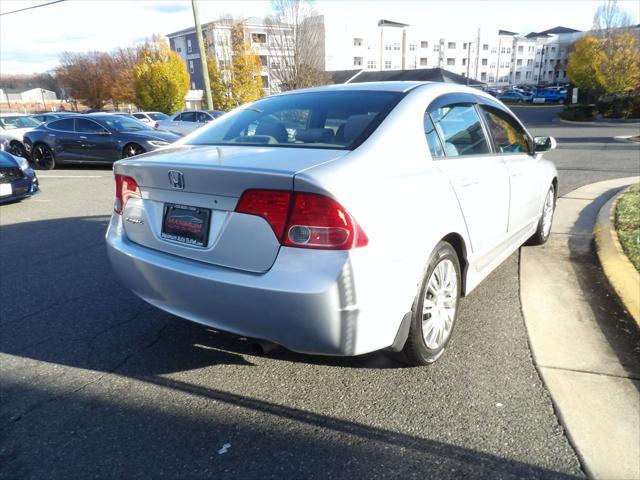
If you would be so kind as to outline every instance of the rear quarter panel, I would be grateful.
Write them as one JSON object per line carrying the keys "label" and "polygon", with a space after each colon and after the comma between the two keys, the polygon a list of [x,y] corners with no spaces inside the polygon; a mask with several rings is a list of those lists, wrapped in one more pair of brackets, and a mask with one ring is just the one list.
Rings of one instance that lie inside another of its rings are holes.
{"label": "rear quarter panel", "polygon": [[457,199],[450,184],[435,167],[430,155],[423,127],[423,116],[430,101],[441,94],[453,91],[448,85],[431,85],[416,88],[401,101],[366,142],[342,158],[298,173],[294,180],[294,189],[326,194],[335,198],[354,216],[369,238],[368,246],[350,251],[358,307],[366,321],[375,324],[359,333],[358,342],[375,342],[376,335],[392,339],[403,317],[412,307],[419,283],[431,253],[442,238],[451,233],[459,235],[468,246],[468,237]]}

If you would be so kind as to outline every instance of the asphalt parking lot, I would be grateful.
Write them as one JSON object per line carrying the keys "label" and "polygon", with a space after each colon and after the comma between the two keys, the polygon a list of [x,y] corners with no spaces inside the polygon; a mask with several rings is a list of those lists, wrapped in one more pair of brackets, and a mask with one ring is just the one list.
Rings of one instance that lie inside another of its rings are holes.
{"label": "asphalt parking lot", "polygon": [[[254,355],[247,341],[189,323],[150,307],[117,284],[107,262],[103,237],[113,204],[113,179],[109,168],[77,168],[40,172],[43,194],[24,202],[0,207],[0,436],[0,476],[6,478],[95,478],[99,477],[332,478],[502,478],[572,478],[584,475],[531,360],[520,306],[517,253],[511,257],[462,303],[457,329],[446,355],[430,368],[408,368],[385,352],[347,359],[305,356],[278,349],[264,356]],[[640,154],[639,146],[615,141],[610,137],[635,133],[634,127],[578,126],[556,122],[557,107],[526,107],[515,110],[534,133],[555,135],[560,147],[548,155],[559,166],[560,195],[590,182],[638,174]]]}

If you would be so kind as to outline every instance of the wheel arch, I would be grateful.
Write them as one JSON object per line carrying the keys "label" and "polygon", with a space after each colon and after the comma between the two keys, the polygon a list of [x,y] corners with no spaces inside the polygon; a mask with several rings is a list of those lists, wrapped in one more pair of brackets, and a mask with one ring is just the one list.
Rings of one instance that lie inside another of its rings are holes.
{"label": "wheel arch", "polygon": [[456,252],[460,264],[461,274],[461,290],[463,297],[466,293],[466,283],[467,271],[469,264],[467,258],[467,247],[463,237],[459,234],[455,232],[451,232],[440,240],[450,244]]}

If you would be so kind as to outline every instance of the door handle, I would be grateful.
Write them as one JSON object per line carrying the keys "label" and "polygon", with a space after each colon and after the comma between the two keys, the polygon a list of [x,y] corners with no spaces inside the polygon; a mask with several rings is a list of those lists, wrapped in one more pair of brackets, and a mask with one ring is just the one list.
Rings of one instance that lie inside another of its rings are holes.
{"label": "door handle", "polygon": [[87,137],[85,136],[81,136],[78,138],[83,139],[87,139]]}
{"label": "door handle", "polygon": [[460,180],[460,186],[464,188],[467,187],[469,187],[475,185],[479,183],[479,180],[475,179],[467,178]]}

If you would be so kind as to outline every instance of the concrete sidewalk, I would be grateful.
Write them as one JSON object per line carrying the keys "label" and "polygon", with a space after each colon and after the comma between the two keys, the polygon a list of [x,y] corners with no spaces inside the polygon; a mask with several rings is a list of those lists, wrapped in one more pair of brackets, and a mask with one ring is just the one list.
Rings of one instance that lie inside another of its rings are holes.
{"label": "concrete sidewalk", "polygon": [[590,184],[573,191],[559,199],[550,239],[544,247],[525,247],[521,249],[521,301],[534,361],[550,393],[560,418],[589,477],[602,479],[640,479],[640,365],[638,332],[617,301],[600,269],[592,243],[592,232],[599,209],[620,189],[638,181],[638,176]]}

